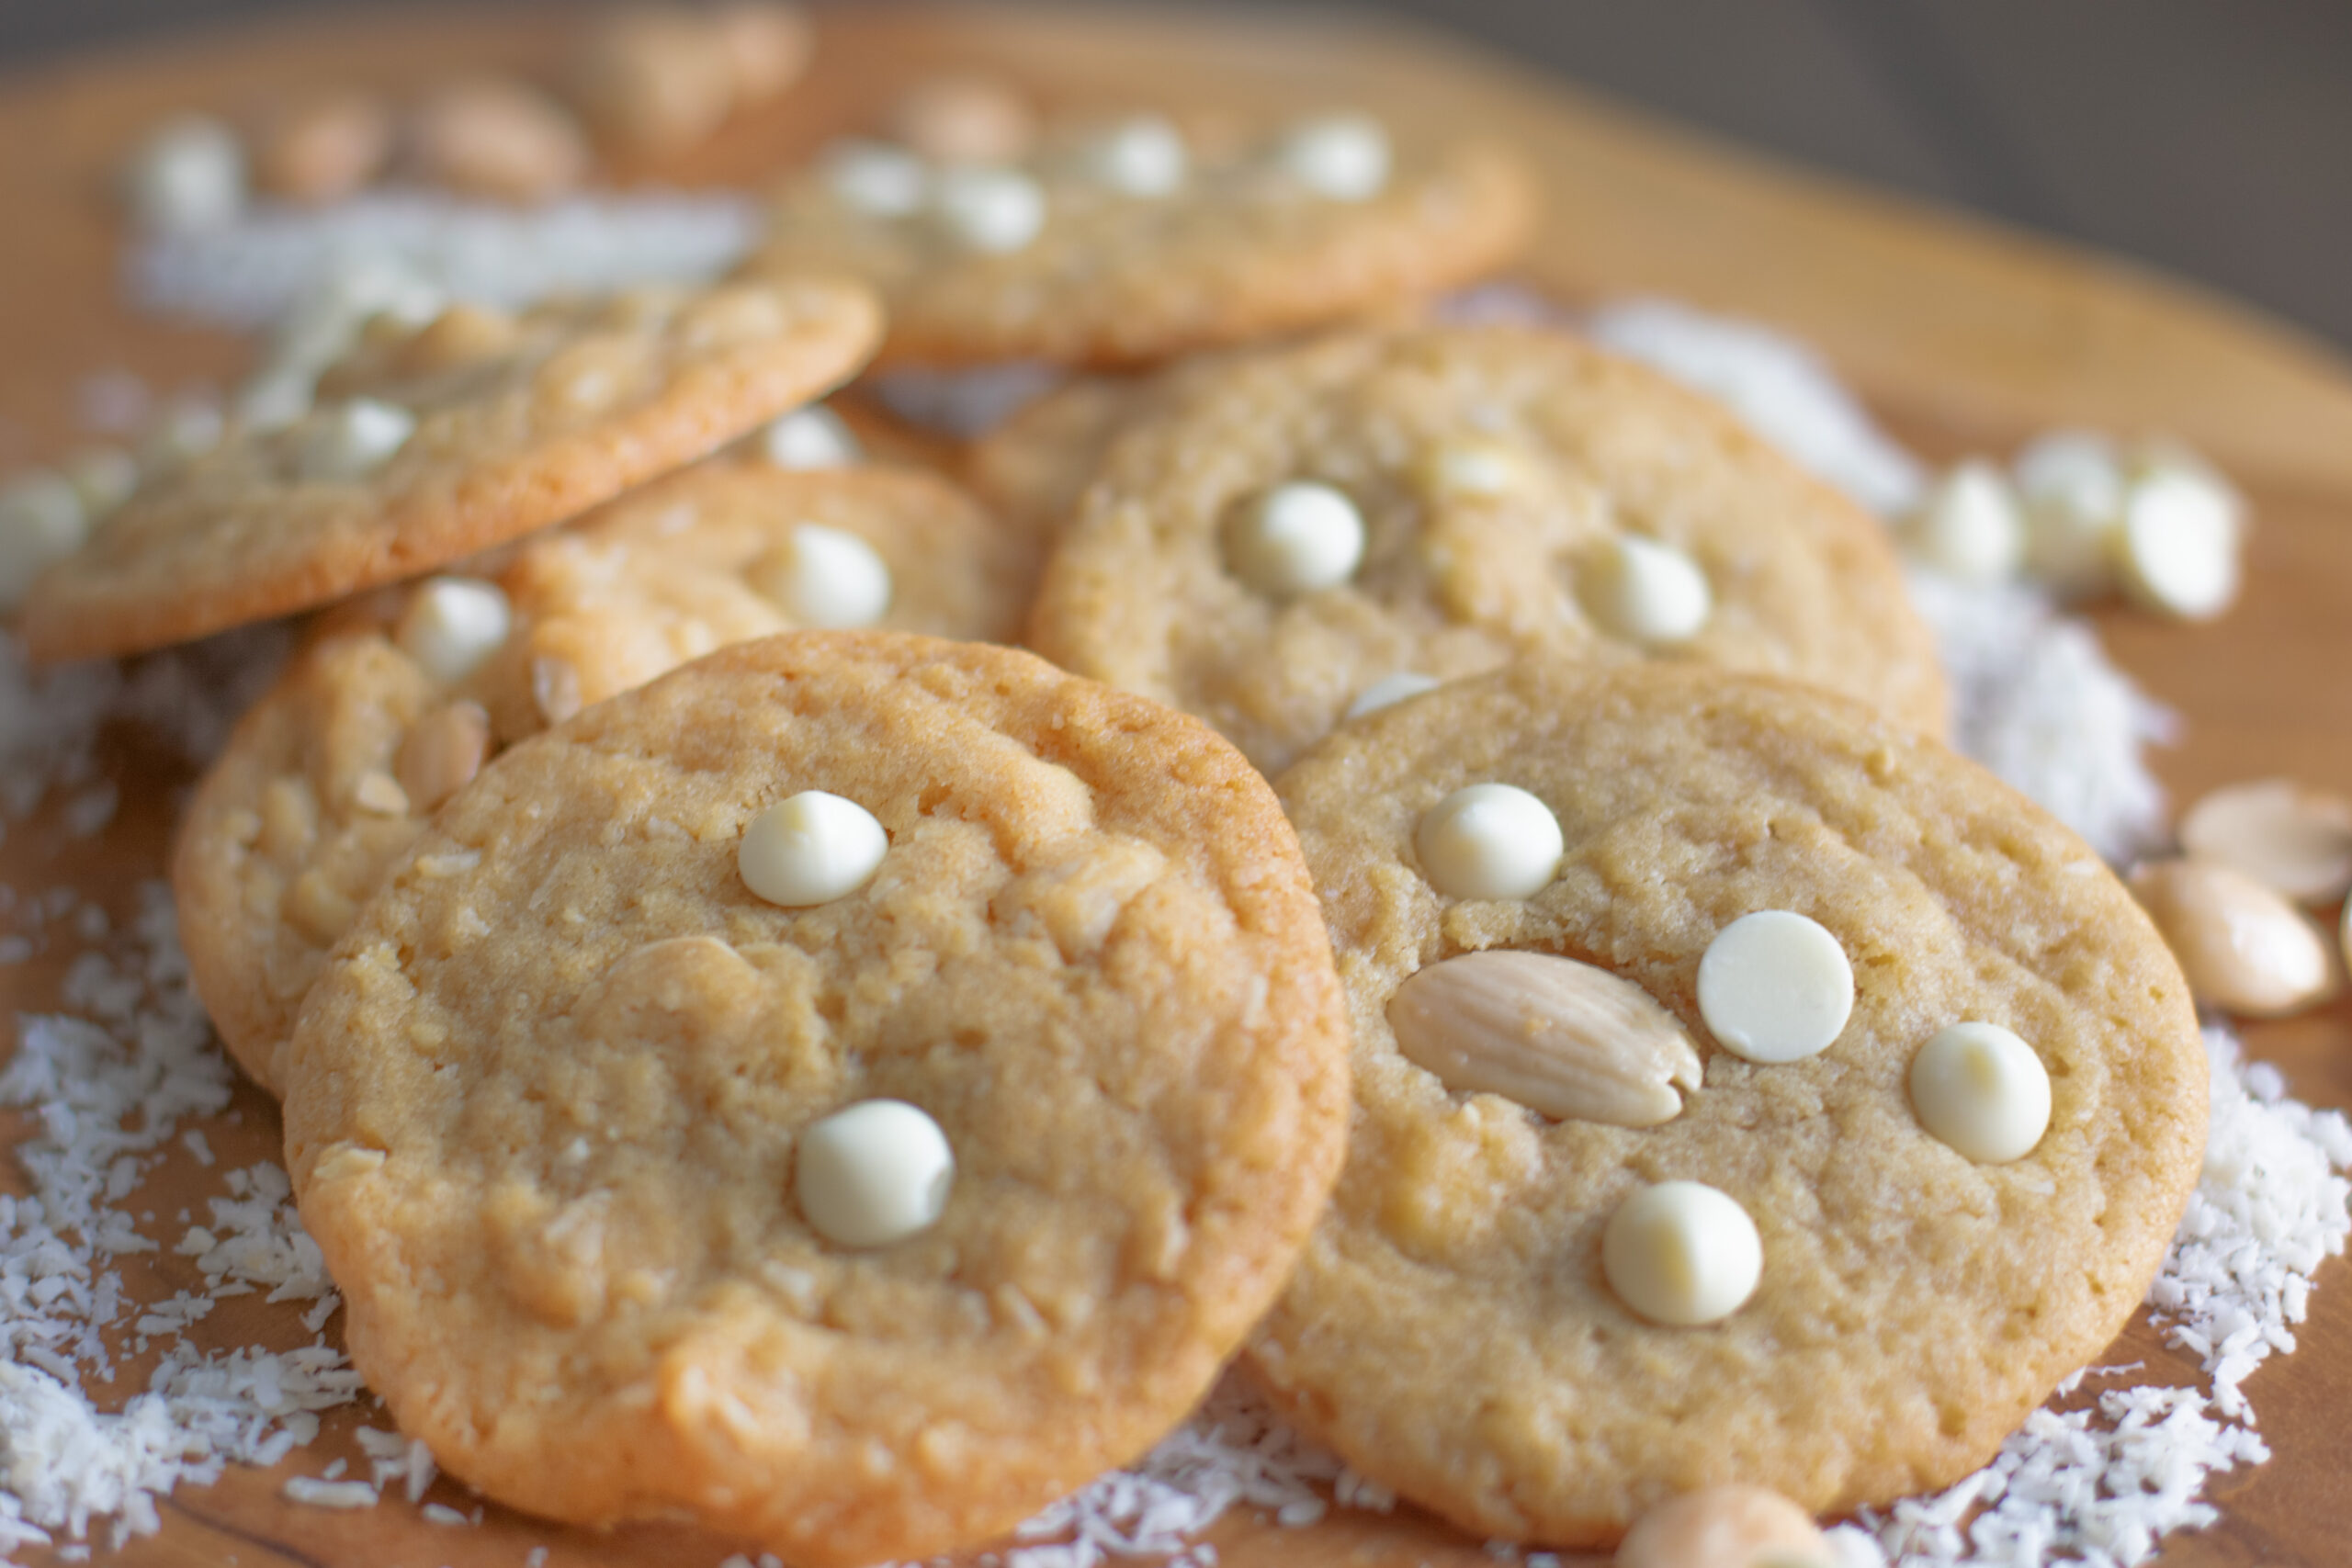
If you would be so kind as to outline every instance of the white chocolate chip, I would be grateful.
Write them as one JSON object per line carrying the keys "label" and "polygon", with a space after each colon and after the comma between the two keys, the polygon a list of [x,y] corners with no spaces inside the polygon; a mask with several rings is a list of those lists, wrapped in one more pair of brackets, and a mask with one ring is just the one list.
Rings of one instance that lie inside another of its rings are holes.
{"label": "white chocolate chip", "polygon": [[888,566],[865,539],[849,532],[813,524],[796,525],[787,542],[750,563],[745,579],[802,627],[843,628],[874,625],[888,610],[894,587]]}
{"label": "white chocolate chip", "polygon": [[439,316],[449,304],[445,289],[405,263],[379,255],[336,265],[320,283],[303,294],[271,330],[270,358],[274,366],[316,371],[348,352],[364,323],[380,315],[413,328],[421,328]]}
{"label": "white chocolate chip", "polygon": [[2221,615],[2236,598],[2241,576],[2242,508],[2234,494],[2206,472],[2181,464],[2155,467],[2131,487],[2117,543],[2120,574],[2127,593],[2144,607],[2184,620],[2205,620]]}
{"label": "white chocolate chip", "polygon": [[1982,585],[2007,581],[2018,571],[2026,548],[2027,524],[2020,503],[2001,470],[1983,459],[1971,459],[1955,466],[1935,484],[1917,513],[1907,521],[1901,536],[1910,555],[1933,570],[1964,583]]}
{"label": "white chocolate chip", "polygon": [[1672,1326],[1693,1326],[1718,1322],[1740,1309],[1760,1280],[1761,1240],[1751,1218],[1737,1201],[1713,1187],[1694,1181],[1670,1180],[1645,1188],[1623,1201],[1611,1217],[1603,1237],[1603,1271],[1611,1289],[1632,1311],[1654,1322]]}
{"label": "white chocolate chip", "polygon": [[1282,167],[1315,195],[1340,201],[1363,201],[1377,195],[1386,186],[1392,161],[1387,133],[1378,120],[1364,115],[1348,114],[1319,118],[1295,127],[1283,140],[1277,153]]}
{"label": "white chocolate chip", "polygon": [[1290,597],[1347,582],[1361,563],[1365,547],[1365,530],[1361,513],[1347,494],[1326,484],[1302,480],[1278,484],[1238,508],[1225,532],[1225,554],[1234,574],[1255,591],[1275,597]]}
{"label": "white chocolate chip", "polygon": [[476,579],[444,577],[428,581],[415,589],[397,627],[395,640],[437,683],[454,684],[466,679],[507,640],[513,626],[513,612],[507,597],[495,584]]}
{"label": "white chocolate chip", "polygon": [[220,411],[206,401],[182,400],[175,402],[149,429],[141,444],[139,461],[143,471],[153,472],[174,468],[207,455],[219,447],[224,433],[224,421]]}
{"label": "white chocolate chip", "polygon": [[738,870],[747,886],[761,898],[785,908],[807,908],[833,901],[862,887],[878,869],[888,850],[888,837],[876,817],[856,803],[820,790],[803,791],[762,810],[745,829],[739,845]]}
{"label": "white chocolate chip", "polygon": [[1525,457],[1515,448],[1498,441],[1472,438],[1444,442],[1425,454],[1419,468],[1421,488],[1433,498],[1467,497],[1487,499],[1507,495],[1522,487],[1528,479]]}
{"label": "white chocolate chip", "polygon": [[1849,1019],[1856,993],[1851,964],[1838,941],[1815,920],[1789,910],[1764,910],[1743,916],[1721,931],[1710,944],[1698,968],[1697,995],[1702,1016],[1720,1043],[1747,1061],[1768,1065],[1788,1064],[1817,1055],[1836,1040]]}
{"label": "white chocolate chip", "polygon": [[1080,150],[1080,165],[1088,175],[1103,186],[1133,197],[1152,198],[1170,195],[1183,185],[1189,172],[1189,152],[1180,130],[1170,121],[1159,116],[1145,115],[1129,118],[1107,129],[1087,141]]}
{"label": "white chocolate chip", "polygon": [[244,204],[247,182],[245,157],[235,133],[225,124],[206,117],[189,116],[171,120],[157,130],[134,154],[125,173],[127,196],[135,217],[146,227],[170,233],[220,226],[237,218]]}
{"label": "white chocolate chip", "polygon": [[312,412],[315,378],[310,372],[291,365],[268,367],[245,382],[233,399],[231,412],[240,428],[250,433],[266,433],[290,428]]}
{"label": "white chocolate chip", "polygon": [[760,438],[761,449],[770,465],[795,471],[854,466],[864,459],[862,446],[841,416],[820,404],[812,404],[779,417],[766,426]]}
{"label": "white chocolate chip", "polygon": [[1644,1515],[1627,1533],[1613,1560],[1612,1568],[1833,1568],[1836,1559],[1826,1540],[1805,1510],[1785,1496],[1762,1487],[1731,1483],[1686,1493]]}
{"label": "white chocolate chip", "polygon": [[796,1152],[795,1184],[798,1206],[813,1229],[835,1245],[857,1249],[886,1247],[931,1228],[944,1213],[955,1174],[954,1154],[938,1122],[919,1108],[899,1100],[883,1099],[860,1101],[810,1124],[800,1135]]}
{"label": "white chocolate chip", "polygon": [[89,513],[77,489],[62,476],[48,470],[34,470],[17,476],[0,490],[0,609],[12,609],[22,603],[36,580],[50,564],[76,551],[89,533]]}
{"label": "white chocolate chip", "polygon": [[1670,647],[1688,642],[1703,629],[1713,612],[1712,592],[1703,572],[1684,552],[1664,542],[1623,535],[1611,541],[1586,574],[1581,597],[1592,616],[1615,636],[1653,646]]}
{"label": "white chocolate chip", "polygon": [[363,398],[338,404],[313,418],[302,434],[296,455],[296,469],[303,479],[338,481],[359,480],[377,471],[404,446],[416,429],[414,414],[396,404]]}
{"label": "white chocolate chip", "polygon": [[2204,795],[2181,819],[2179,834],[2184,851],[2191,857],[2229,865],[2287,897],[2306,903],[2324,903],[2344,895],[2352,885],[2352,798],[2308,788],[2288,779],[2270,779],[2227,786]]}
{"label": "white chocolate chip", "polygon": [[2112,443],[2101,435],[2062,430],[2037,439],[2017,456],[2012,468],[2027,524],[2023,569],[2061,595],[2076,596],[2098,592],[2112,585],[2116,536],[2121,525],[2125,491],[2124,470]]}
{"label": "white chocolate chip", "polygon": [[85,513],[94,525],[105,520],[120,508],[137,490],[141,479],[137,460],[119,447],[102,446],[85,449],[68,459],[62,470],[83,502]]}
{"label": "white chocolate chip", "polygon": [[1434,689],[1440,682],[1434,678],[1413,671],[1400,671],[1377,679],[1360,693],[1345,712],[1344,720],[1353,720]]}
{"label": "white chocolate chip", "polygon": [[1542,890],[1555,876],[1565,847],[1562,830],[1553,810],[1532,793],[1507,784],[1485,783],[1459,788],[1420,817],[1414,834],[1415,851],[1430,884],[1443,896],[1464,899],[1526,899]]}
{"label": "white chocolate chip", "polygon": [[1908,1076],[1909,1091],[1918,1120],[1929,1134],[1979,1164],[2006,1164],[2032,1152],[2047,1130],[2052,1106],[2049,1074],[2031,1046],[2008,1029],[1984,1021],[1962,1021],[1939,1030],[1915,1055]]}
{"label": "white chocolate chip", "polygon": [[849,138],[831,143],[820,156],[822,175],[834,197],[851,209],[872,217],[906,217],[922,209],[930,186],[930,173],[922,159],[905,149],[883,142]]}
{"label": "white chocolate chip", "polygon": [[2272,889],[2226,865],[2194,860],[2173,860],[2146,864],[2132,872],[2128,884],[2177,957],[2194,999],[2200,1005],[2254,1018],[2280,1016],[2300,1010],[2335,993],[2340,980],[2322,931],[2311,919]]}
{"label": "white chocolate chip", "polygon": [[959,167],[942,172],[932,192],[932,208],[944,231],[956,243],[971,250],[990,254],[1007,254],[1023,249],[1035,239],[1045,225],[1047,203],[1044,189],[1034,177],[1017,169],[996,167]]}

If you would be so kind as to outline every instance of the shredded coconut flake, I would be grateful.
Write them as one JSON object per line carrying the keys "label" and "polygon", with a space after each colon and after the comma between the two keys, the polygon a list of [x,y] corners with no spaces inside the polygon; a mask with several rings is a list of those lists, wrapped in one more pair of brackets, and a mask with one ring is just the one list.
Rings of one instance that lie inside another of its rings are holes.
{"label": "shredded coconut flake", "polygon": [[[183,1337],[224,1296],[263,1292],[315,1333],[338,1303],[274,1164],[219,1171],[196,1119],[224,1111],[232,1076],[188,988],[164,887],[148,884],[122,931],[70,888],[0,893],[0,964],[75,942],[61,1013],[20,1018],[17,1050],[0,1070],[0,1104],[36,1111],[37,1127],[13,1150],[30,1193],[0,1201],[0,1558],[34,1546],[77,1556],[94,1521],[111,1521],[114,1541],[159,1528],[156,1500],[180,1483],[209,1483],[229,1462],[270,1466],[318,1437],[320,1414],[365,1393],[340,1351],[322,1342],[289,1351],[203,1352]],[[2234,1040],[2212,1031],[2213,1122],[2203,1177],[2150,1300],[2167,1335],[2201,1360],[2202,1387],[2116,1386],[2073,1408],[2078,1375],[1976,1477],[1829,1533],[1840,1566],[2139,1562],[2169,1530],[2211,1524],[2210,1476],[2267,1458],[2241,1384],[2269,1354],[2293,1348],[2316,1267],[2352,1233],[2352,1122],[2293,1101],[2274,1068],[2241,1063]],[[2168,721],[2107,663],[2091,631],[2026,589],[1973,590],[1928,581],[1917,585],[1960,690],[1962,744],[2121,859],[2157,829],[2162,803],[2139,758]],[[1001,1568],[1083,1568],[1144,1555],[1206,1568],[1216,1552],[1197,1537],[1237,1506],[1295,1528],[1338,1506],[1386,1511],[1396,1498],[1291,1430],[1231,1381],[1140,1463],[1102,1477],[1021,1528]],[[111,820],[116,784],[100,774],[96,738],[111,718],[141,721],[196,761],[208,757],[275,670],[286,635],[271,628],[125,665],[80,665],[36,674],[0,636],[0,822],[26,818],[53,795],[94,832]],[[214,320],[253,320],[351,244],[422,231],[454,276],[504,244],[524,258],[498,277],[447,276],[455,290],[515,299],[555,285],[549,236],[633,222],[617,206],[504,230],[420,199],[299,222],[279,213],[219,236],[218,251],[151,251],[137,264],[153,299]],[[1728,399],[1770,437],[1883,510],[1916,491],[1918,471],[1804,351],[1759,330],[1646,302],[1600,315],[1601,336]],[[366,1507],[397,1493],[420,1505],[436,1474],[424,1444],[365,1426],[356,1435],[369,1478],[291,1477],[285,1495],[317,1506]],[[176,1139],[220,1187],[166,1244],[149,1237],[128,1204]],[[911,404],[935,400],[932,420],[983,426],[1045,384],[1023,371],[999,382],[907,381]],[[134,1308],[114,1260],[164,1247],[196,1262],[204,1288]],[[112,1375],[109,1334],[161,1355],[146,1389],[101,1412],[83,1383]],[[1553,309],[1530,298],[1457,301],[1458,314]],[[1498,1559],[1553,1568],[1557,1558],[1494,1542]],[[432,1503],[424,1517],[451,1526],[481,1517]],[[724,216],[713,209],[698,241],[715,252]],[[725,1568],[781,1568],[764,1554]],[[672,260],[695,247],[672,233]]]}
{"label": "shredded coconut flake", "polygon": [[319,210],[263,204],[232,223],[150,237],[128,256],[128,288],[136,300],[153,311],[244,331],[266,325],[351,257],[396,258],[455,297],[516,309],[559,293],[594,292],[646,283],[702,281],[718,274],[750,250],[761,224],[757,203],[737,195],[665,193],[582,196],[532,209],[470,202],[422,191],[379,191]]}

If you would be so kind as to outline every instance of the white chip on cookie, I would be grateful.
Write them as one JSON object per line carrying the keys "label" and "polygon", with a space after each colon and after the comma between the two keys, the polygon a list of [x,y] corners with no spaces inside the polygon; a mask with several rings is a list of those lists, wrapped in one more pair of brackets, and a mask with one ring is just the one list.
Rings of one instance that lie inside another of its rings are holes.
{"label": "white chip on cookie", "polygon": [[1378,195],[1386,185],[1393,158],[1385,129],[1373,117],[1344,113],[1313,119],[1295,127],[1283,141],[1277,153],[1281,165],[1294,178],[1316,195],[1338,201],[1363,201]]}
{"label": "white chip on cookie", "polygon": [[315,378],[301,367],[288,366],[267,367],[245,382],[232,401],[232,412],[240,428],[250,433],[265,433],[290,428],[311,412],[314,405]]}
{"label": "white chip on cookie", "polygon": [[141,478],[136,459],[118,446],[96,446],[80,451],[66,460],[62,471],[81,500],[90,522],[95,525],[115,513],[137,490]]}
{"label": "white chip on cookie", "polygon": [[760,450],[771,464],[786,469],[803,470],[849,467],[863,461],[863,447],[844,420],[822,404],[812,404],[779,417],[766,427],[760,437]]}
{"label": "white chip on cookie", "polygon": [[1586,607],[1612,634],[1652,647],[1671,647],[1687,642],[1703,630],[1713,612],[1713,592],[1703,573],[1686,553],[1669,544],[1635,536],[1622,536],[1609,542],[1585,582]]}
{"label": "white chip on cookie", "polygon": [[1751,912],[1725,927],[1710,943],[1698,967],[1697,994],[1702,1015],[1720,1043],[1744,1059],[1764,1065],[1789,1064],[1818,1054],[1837,1039],[1852,1010],[1855,990],[1851,963],[1836,938],[1812,919],[1784,909]]}
{"label": "white chip on cookie", "polygon": [[796,526],[786,544],[761,558],[745,570],[749,581],[800,626],[821,629],[851,628],[873,625],[888,610],[894,586],[889,568],[870,544],[854,533],[812,523]]}
{"label": "white chip on cookie", "polygon": [[953,1151],[938,1123],[920,1108],[896,1100],[870,1100],[854,1104],[814,1122],[802,1133],[796,1153],[795,1185],[799,1207],[814,1230],[836,1245],[858,1249],[886,1247],[931,1228],[944,1212],[956,1172]]}
{"label": "white chip on cookie", "polygon": [[1422,487],[1435,498],[1470,497],[1487,499],[1509,494],[1527,482],[1529,465],[1524,456],[1510,446],[1491,439],[1465,438],[1441,443],[1423,457],[1419,475]]}
{"label": "white chip on cookie", "polygon": [[1514,785],[1484,782],[1456,790],[1422,816],[1414,832],[1415,850],[1430,885],[1447,897],[1468,899],[1524,899],[1532,897],[1554,879],[1566,846],[1556,816],[1540,798]]}
{"label": "white chip on cookie", "polygon": [[1274,486],[1253,498],[1236,513],[1226,530],[1226,556],[1232,571],[1252,589],[1274,597],[1295,596],[1347,582],[1361,563],[1365,547],[1364,523],[1353,502],[1340,490],[1316,481],[1295,480]]}
{"label": "white chip on cookie", "polygon": [[1358,694],[1345,713],[1345,719],[1353,720],[1434,689],[1440,682],[1433,677],[1413,671],[1398,671],[1376,680]]}
{"label": "white chip on cookie", "polygon": [[363,479],[378,470],[406,444],[416,429],[416,418],[408,409],[380,400],[359,398],[336,405],[313,421],[304,432],[297,450],[296,463],[300,476],[310,480],[349,480]]}
{"label": "white chip on cookie", "polygon": [[513,610],[503,592],[494,583],[472,578],[445,577],[427,581],[415,591],[394,635],[398,645],[440,683],[454,684],[473,672],[509,637],[513,624]]}
{"label": "white chip on cookie", "polygon": [[765,808],[745,829],[738,851],[738,869],[745,884],[760,898],[785,908],[805,908],[829,903],[857,890],[874,875],[888,851],[888,836],[876,818],[857,803],[823,791],[807,789]]}
{"label": "white chip on cookie", "polygon": [[1091,178],[1123,195],[1147,198],[1167,196],[1182,186],[1187,176],[1191,157],[1182,134],[1172,123],[1160,116],[1140,115],[1123,120],[1090,139],[1080,150],[1080,164]]}
{"label": "white chip on cookie", "polygon": [[1914,1108],[1927,1131],[1968,1158],[1980,1164],[2006,1164],[2031,1153],[2048,1128],[2052,1095],[2047,1070],[2030,1046],[2013,1032],[1997,1024],[1972,1021],[1950,1025],[1932,1037],[1914,1058],[1907,1079]]}
{"label": "white chip on cookie", "polygon": [[1031,175],[1015,168],[976,167],[949,169],[939,176],[932,193],[933,209],[947,235],[970,250],[995,254],[1023,250],[1035,239],[1046,222],[1047,204],[1044,187]]}
{"label": "white chip on cookie", "polygon": [[1760,1239],[1753,1220],[1736,1201],[1714,1187],[1695,1181],[1671,1180],[1646,1187],[1625,1200],[1612,1214],[1603,1236],[1602,1263],[1609,1286],[1632,1311],[1651,1321],[1671,1326],[1694,1326],[1715,1323],[1733,1314],[1746,1303],[1759,1282],[1762,1257]]}
{"label": "white chip on cookie", "polygon": [[887,143],[854,139],[833,142],[821,155],[822,175],[836,198],[855,211],[876,217],[904,217],[921,209],[929,186],[930,174],[922,159],[908,150]]}

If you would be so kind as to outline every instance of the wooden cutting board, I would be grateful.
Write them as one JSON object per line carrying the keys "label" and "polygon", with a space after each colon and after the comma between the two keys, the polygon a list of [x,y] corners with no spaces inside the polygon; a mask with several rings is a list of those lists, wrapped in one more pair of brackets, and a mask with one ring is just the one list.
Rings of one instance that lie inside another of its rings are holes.
{"label": "wooden cutting board", "polygon": [[[2219,460],[2255,499],[2258,518],[2245,599],[2220,626],[2188,630],[2120,610],[2098,617],[2111,652],[2188,721],[2184,740],[2156,761],[2177,799],[2233,779],[2279,773],[2352,791],[2352,367],[2276,323],[2117,263],[1853,190],[1602,107],[1550,80],[1442,40],[1355,19],[1044,9],[850,10],[826,15],[815,75],[779,107],[736,124],[689,161],[651,173],[683,185],[741,183],[871,116],[896,85],[949,62],[997,71],[1058,104],[1216,98],[1283,108],[1359,104],[1399,118],[1495,130],[1527,148],[1549,186],[1548,223],[1528,274],[1570,302],[1647,291],[1764,320],[1819,346],[1897,433],[1931,458],[1996,450],[2059,423],[2180,435]],[[76,389],[94,372],[128,368],[158,389],[227,379],[244,361],[235,341],[134,317],[118,300],[120,231],[106,193],[122,150],[168,112],[237,111],[291,86],[334,83],[402,87],[493,63],[543,72],[566,36],[558,17],[399,17],[385,11],[363,21],[287,25],[43,67],[0,85],[0,472],[74,443]],[[510,1568],[540,1544],[555,1566],[718,1562],[728,1544],[651,1528],[597,1537],[492,1510],[481,1529],[434,1527],[403,1505],[342,1515],[280,1499],[280,1472],[241,1471],[169,1500],[163,1534],[131,1544],[124,1563]],[[2173,1567],[2335,1565],[2352,1554],[2352,1472],[2341,1413],[2352,1407],[2352,1268],[2325,1267],[2299,1352],[2273,1361],[2248,1384],[2275,1461],[2220,1480],[2221,1526],[2175,1539],[2161,1560]],[[28,889],[69,883],[126,916],[132,882],[159,874],[183,770],[127,741],[108,753],[130,784],[119,823],[99,841],[71,840],[50,814],[0,841],[0,882]],[[1481,1545],[1411,1515],[1341,1515],[1304,1532],[1234,1518],[1215,1533],[1226,1565],[1485,1565]],[[2352,1004],[2245,1032],[2253,1055],[2279,1063],[2303,1099],[2352,1108]],[[218,1191],[218,1171],[277,1156],[275,1108],[247,1088],[207,1129],[219,1167],[175,1158],[151,1183],[148,1206],[166,1211]],[[304,1342],[292,1313],[247,1297],[224,1303],[198,1331],[206,1345]],[[62,963],[50,956],[0,973],[0,1017],[52,1005]],[[142,1301],[199,1283],[189,1261],[168,1255],[130,1259],[123,1271]],[[2195,1370],[2141,1325],[2108,1357],[2188,1381]],[[361,1413],[342,1412],[302,1469],[344,1453]],[[130,1358],[115,1387],[142,1387],[148,1364]],[[468,1509],[472,1500],[445,1481],[435,1498]],[[0,1140],[22,1136],[25,1122],[0,1117]],[[23,1190],[13,1166],[0,1169],[0,1192]]]}

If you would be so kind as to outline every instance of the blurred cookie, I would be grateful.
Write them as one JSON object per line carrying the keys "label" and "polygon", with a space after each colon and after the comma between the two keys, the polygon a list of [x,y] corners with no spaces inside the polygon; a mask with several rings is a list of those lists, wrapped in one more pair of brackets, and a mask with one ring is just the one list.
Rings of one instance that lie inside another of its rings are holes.
{"label": "blurred cookie", "polygon": [[1340,1166],[1347,1111],[1342,1010],[1313,894],[1270,788],[1198,722],[1008,650],[877,633],[798,633],[726,649],[506,751],[442,811],[352,931],[311,994],[288,1059],[287,1148],[304,1222],[345,1291],[353,1361],[444,1467],[492,1497],[549,1517],[591,1523],[685,1516],[813,1566],[919,1559],[987,1540],[1148,1448],[1188,1412],[1280,1287]]}
{"label": "blurred cookie", "polygon": [[722,645],[802,626],[869,624],[967,639],[1006,639],[1017,629],[1033,557],[960,491],[931,475],[878,467],[795,472],[747,458],[700,466],[615,502],[587,518],[473,565],[483,574],[383,592],[326,616],[276,687],[248,715],[203,781],[182,828],[173,877],[193,980],[232,1055],[267,1089],[282,1084],[277,1057],[325,956],[435,808],[504,746]]}
{"label": "blurred cookie", "polygon": [[1159,698],[1204,717],[1271,773],[1330,729],[1374,683],[1401,673],[1449,679],[1523,657],[1686,660],[1792,676],[1860,697],[1928,734],[1945,730],[1948,697],[1928,630],[1909,604],[1896,558],[1879,523],[1773,451],[1720,408],[1646,369],[1539,329],[1415,327],[1341,333],[1301,347],[1235,357],[1202,376],[1187,370],[1112,442],[1049,565],[1031,621],[1031,645],[1068,669]]}
{"label": "blurred cookie", "polygon": [[2182,976],[2149,921],[2087,846],[1988,773],[1861,705],[1792,683],[1685,668],[1525,665],[1451,684],[1344,727],[1276,781],[1320,891],[1351,1010],[1357,1106],[1342,1181],[1290,1289],[1252,1341],[1255,1370],[1281,1405],[1358,1469],[1485,1538],[1601,1546],[1669,1495],[1733,1481],[1775,1488],[1823,1517],[1947,1486],[1983,1465],[2057,1383],[2101,1354],[2144,1298],[2201,1168],[2208,1064]]}
{"label": "blurred cookie", "polygon": [[778,197],[769,235],[746,272],[820,268],[865,277],[885,295],[890,318],[882,362],[944,367],[1013,360],[1097,366],[1148,364],[1187,352],[1334,322],[1443,290],[1506,265],[1530,233],[1533,186],[1511,154],[1491,146],[1410,134],[1366,115],[1337,115],[1250,130],[1144,115],[1059,133],[1019,164],[934,164],[906,148],[876,142],[838,142]]}
{"label": "blurred cookie", "polygon": [[54,565],[34,585],[18,628],[30,654],[42,660],[133,652],[298,611],[433,569],[566,518],[710,452],[847,377],[871,350],[881,327],[873,296],[854,282],[784,277],[698,292],[644,290],[603,302],[547,305],[514,316],[460,305],[414,332],[381,317],[353,352],[321,377],[315,407],[288,411],[281,427],[235,429],[220,447],[147,480],[81,552]]}

